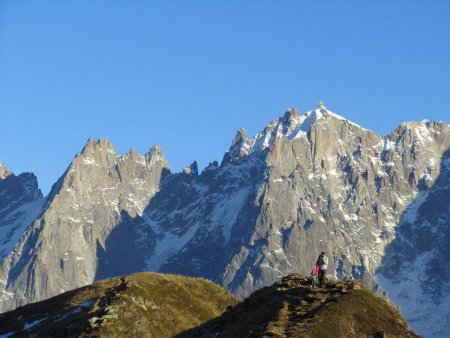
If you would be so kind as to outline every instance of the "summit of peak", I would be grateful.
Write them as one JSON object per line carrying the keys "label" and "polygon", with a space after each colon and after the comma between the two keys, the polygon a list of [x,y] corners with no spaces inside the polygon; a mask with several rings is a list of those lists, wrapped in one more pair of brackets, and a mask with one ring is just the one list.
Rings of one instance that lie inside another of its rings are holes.
{"label": "summit of peak", "polygon": [[93,138],[89,138],[86,143],[81,152],[83,154],[87,154],[98,151],[99,150],[108,150],[115,153],[115,149],[114,148],[108,139],[104,138],[99,138],[96,142]]}
{"label": "summit of peak", "polygon": [[327,110],[327,108],[322,100],[320,100],[317,105],[317,109],[323,110]]}
{"label": "summit of peak", "polygon": [[142,156],[136,149],[132,147],[133,148],[130,148],[128,152],[124,155],[127,155],[131,157],[132,158],[140,158]]}
{"label": "summit of peak", "polygon": [[231,147],[235,146],[237,144],[247,141],[248,139],[246,132],[244,128],[240,128],[237,132],[235,137],[232,142]]}
{"label": "summit of peak", "polygon": [[147,153],[148,154],[151,156],[154,155],[159,154],[163,154],[163,152],[161,146],[158,144],[154,144]]}
{"label": "summit of peak", "polygon": [[110,139],[104,138],[100,138],[97,142],[96,144],[100,147],[103,148],[113,149],[113,147],[109,140]]}
{"label": "summit of peak", "polygon": [[148,160],[160,160],[165,159],[164,153],[160,145],[155,143],[145,155],[145,158]]}
{"label": "summit of peak", "polygon": [[92,138],[89,138],[85,144],[81,152],[83,154],[91,152],[94,150],[95,142],[96,141]]}
{"label": "summit of peak", "polygon": [[300,115],[300,112],[294,107],[290,107],[285,113],[283,117],[283,121],[287,121],[285,122],[292,121],[297,121]]}
{"label": "summit of peak", "polygon": [[151,147],[150,151],[162,151],[162,149],[160,145],[159,144],[155,144]]}
{"label": "summit of peak", "polygon": [[197,161],[195,161],[188,166],[184,168],[183,169],[183,173],[187,175],[193,176],[197,176],[198,174],[198,166]]}
{"label": "summit of peak", "polygon": [[5,167],[3,163],[3,162],[0,161],[0,179],[3,179],[11,175],[12,175],[12,171]]}

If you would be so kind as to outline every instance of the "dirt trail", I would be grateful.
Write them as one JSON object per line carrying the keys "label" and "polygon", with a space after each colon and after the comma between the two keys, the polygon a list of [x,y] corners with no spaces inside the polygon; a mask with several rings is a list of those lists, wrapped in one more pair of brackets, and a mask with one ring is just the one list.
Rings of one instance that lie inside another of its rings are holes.
{"label": "dirt trail", "polygon": [[326,288],[311,288],[308,279],[300,275],[291,275],[290,278],[285,278],[277,284],[277,288],[278,294],[282,299],[283,304],[277,317],[269,321],[264,331],[261,335],[267,337],[289,337],[296,336],[298,333],[305,332],[309,323],[317,320],[318,313],[324,308],[337,300],[350,289],[359,287],[356,282],[342,282],[328,281]]}
{"label": "dirt trail", "polygon": [[230,308],[220,316],[213,319],[197,327],[179,334],[176,338],[232,338],[243,337],[247,338],[266,337],[365,337],[369,338],[380,337],[418,337],[409,328],[399,312],[355,281],[336,281],[328,280],[326,288],[312,288],[308,277],[297,274],[291,274],[271,286],[265,287],[255,292],[242,302]]}
{"label": "dirt trail", "polygon": [[309,278],[298,274],[291,274],[271,286],[263,288],[257,291],[244,301],[220,316],[198,327],[180,334],[177,338],[186,337],[234,337],[297,337],[307,330],[308,325],[313,321],[318,322],[321,310],[336,301],[351,289],[360,288],[357,282],[351,281],[341,282],[329,281],[326,288],[311,288]]}

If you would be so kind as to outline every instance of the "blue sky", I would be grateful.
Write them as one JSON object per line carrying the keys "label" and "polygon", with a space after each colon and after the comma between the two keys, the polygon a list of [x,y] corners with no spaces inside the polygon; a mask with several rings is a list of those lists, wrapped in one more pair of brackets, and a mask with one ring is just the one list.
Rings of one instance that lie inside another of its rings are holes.
{"label": "blue sky", "polygon": [[303,112],[313,109],[321,98],[329,109],[367,128],[385,135],[403,121],[428,119],[450,121],[450,0],[421,1],[408,0],[288,1],[4,1],[0,0],[0,160],[17,174],[23,171],[33,171],[38,177],[42,189],[46,194],[89,138],[109,138],[120,154],[134,148],[144,154],[155,142],[161,145],[174,172],[197,159],[201,168],[214,160],[220,160],[238,129],[243,126],[250,136],[263,129],[267,122],[280,116],[291,105]]}

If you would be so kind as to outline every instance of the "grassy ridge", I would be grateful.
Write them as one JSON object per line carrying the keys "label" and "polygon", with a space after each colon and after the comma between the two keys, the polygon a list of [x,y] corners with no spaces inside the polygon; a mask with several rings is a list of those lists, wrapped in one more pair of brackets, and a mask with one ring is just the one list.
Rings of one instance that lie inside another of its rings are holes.
{"label": "grassy ridge", "polygon": [[255,292],[244,301],[221,315],[193,329],[188,330],[177,335],[178,338],[199,337],[281,337],[417,337],[409,328],[399,312],[382,299],[374,295],[355,281],[329,281],[326,288],[311,288],[308,278],[297,274],[292,274],[271,286],[263,288]]}
{"label": "grassy ridge", "polygon": [[356,289],[349,292],[337,302],[331,304],[323,310],[320,314],[316,316],[316,320],[309,326],[307,334],[304,334],[305,337],[326,337],[330,336],[341,337],[347,337],[350,333],[354,333],[359,337],[370,337],[383,336],[382,332],[389,337],[396,337],[415,336],[409,330],[405,322],[400,313],[383,300],[374,296],[369,290],[365,289]]}
{"label": "grassy ridge", "polygon": [[128,276],[109,279],[97,282],[92,285],[68,292],[38,303],[31,304],[0,315],[0,335],[20,336],[29,335],[52,337],[96,337],[100,336],[137,337],[171,337],[175,334],[198,325],[220,314],[229,306],[237,304],[237,300],[224,289],[204,279],[153,273],[138,273]]}
{"label": "grassy ridge", "polygon": [[308,279],[298,274],[291,274],[271,286],[263,288],[255,292],[243,302],[239,302],[224,289],[204,279],[153,273],[138,273],[133,275],[104,280],[82,288],[65,293],[45,301],[28,305],[0,315],[0,336],[15,337],[31,336],[50,337],[173,337],[255,337],[417,337],[409,328],[398,311],[354,281],[329,281],[326,288],[311,288]]}

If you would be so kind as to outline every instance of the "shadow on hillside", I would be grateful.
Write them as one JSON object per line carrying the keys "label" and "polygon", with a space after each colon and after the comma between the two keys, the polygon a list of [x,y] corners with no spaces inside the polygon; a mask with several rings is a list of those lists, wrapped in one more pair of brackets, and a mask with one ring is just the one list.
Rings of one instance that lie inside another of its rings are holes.
{"label": "shadow on hillside", "polygon": [[[382,262],[376,272],[395,282],[400,276],[401,271],[409,271],[410,275],[415,275],[414,284],[419,279],[421,288],[434,302],[438,304],[442,295],[443,286],[450,278],[450,244],[450,150],[447,150],[441,158],[439,175],[431,187],[427,187],[426,181],[423,179],[416,182],[420,192],[401,216],[399,225],[396,229],[396,237],[386,248]],[[417,259],[421,259],[420,264],[414,265]]]}
{"label": "shadow on hillside", "polygon": [[229,337],[258,337],[263,332],[267,330],[267,323],[278,320],[279,314],[284,305],[286,293],[280,289],[275,285],[262,288],[254,292],[252,296],[246,299],[232,308],[230,307],[220,316],[210,320],[198,326],[180,333],[174,338],[200,337],[215,337],[220,334]]}
{"label": "shadow on hillside", "polygon": [[316,315],[333,303],[337,302],[340,297],[350,289],[357,287],[357,282],[349,282],[345,283],[329,281],[326,288],[311,288],[309,278],[298,274],[291,274],[271,286],[262,288],[254,292],[251,296],[232,308],[228,308],[222,315],[191,329],[174,336],[178,338],[198,337],[295,337],[301,332],[306,332],[310,323],[317,320]]}

